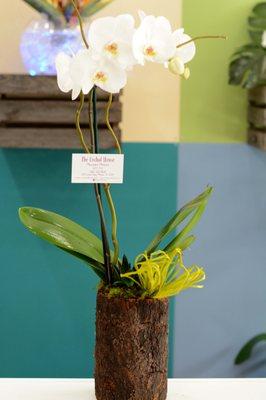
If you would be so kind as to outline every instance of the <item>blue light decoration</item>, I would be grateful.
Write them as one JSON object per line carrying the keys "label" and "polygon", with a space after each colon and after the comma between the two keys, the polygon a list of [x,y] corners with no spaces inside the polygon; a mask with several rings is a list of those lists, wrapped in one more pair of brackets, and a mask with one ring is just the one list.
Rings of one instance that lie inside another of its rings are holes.
{"label": "blue light decoration", "polygon": [[39,20],[32,22],[26,29],[22,35],[20,45],[20,50],[23,62],[26,69],[31,76],[42,75],[56,75],[55,63],[55,59],[58,53],[64,52],[70,55],[77,52],[83,46],[80,37],[80,32],[78,27],[72,27],[56,28],[53,22],[48,20],[46,17]]}

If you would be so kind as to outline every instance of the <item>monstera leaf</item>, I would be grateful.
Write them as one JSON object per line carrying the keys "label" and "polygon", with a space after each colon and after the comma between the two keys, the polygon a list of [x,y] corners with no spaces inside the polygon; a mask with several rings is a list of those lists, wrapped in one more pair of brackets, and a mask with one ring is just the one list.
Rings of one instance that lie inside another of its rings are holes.
{"label": "monstera leaf", "polygon": [[244,88],[250,89],[260,85],[266,85],[266,67],[265,69],[266,50],[262,44],[263,34],[266,29],[266,2],[263,2],[256,5],[252,10],[252,14],[248,19],[248,30],[252,43],[243,46],[235,51],[232,57],[229,68],[229,84],[236,85],[240,85]]}
{"label": "monstera leaf", "polygon": [[151,242],[146,249],[148,255],[154,252],[158,247],[163,240],[170,234],[184,221],[188,220],[188,221],[183,228],[167,246],[162,250],[166,251],[170,251],[178,247],[184,250],[186,248],[195,240],[194,236],[185,237],[196,225],[205,209],[209,198],[213,190],[211,187],[207,187],[205,191],[181,208],[160,231],[154,238]]}
{"label": "monstera leaf", "polygon": [[28,207],[19,208],[19,216],[21,221],[32,233],[49,242],[57,247],[82,260],[89,264],[97,275],[98,275],[102,280],[105,274],[104,261],[102,247],[102,243],[100,239],[88,230],[76,223],[62,216],[52,212],[36,208]]}

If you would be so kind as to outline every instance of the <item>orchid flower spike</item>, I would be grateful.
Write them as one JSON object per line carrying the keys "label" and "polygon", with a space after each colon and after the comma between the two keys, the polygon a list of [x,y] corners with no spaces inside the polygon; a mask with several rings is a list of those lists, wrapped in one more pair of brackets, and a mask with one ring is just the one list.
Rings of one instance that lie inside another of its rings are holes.
{"label": "orchid flower spike", "polygon": [[91,50],[80,50],[77,54],[72,57],[69,56],[64,53],[61,53],[57,56],[56,61],[57,79],[58,85],[61,91],[66,92],[72,91],[72,100],[75,100],[79,96],[80,92],[87,95],[93,87],[95,85],[110,93],[118,93],[126,84],[127,80],[127,76],[125,71],[110,60],[106,58],[100,59],[96,61],[92,56]]}
{"label": "orchid flower spike", "polygon": [[93,51],[94,55],[99,58],[106,57],[119,65],[122,69],[131,69],[137,62],[133,54],[132,47],[132,41],[135,30],[135,20],[129,13],[115,17],[107,17],[96,19],[91,25],[88,34],[88,41],[90,49]]}

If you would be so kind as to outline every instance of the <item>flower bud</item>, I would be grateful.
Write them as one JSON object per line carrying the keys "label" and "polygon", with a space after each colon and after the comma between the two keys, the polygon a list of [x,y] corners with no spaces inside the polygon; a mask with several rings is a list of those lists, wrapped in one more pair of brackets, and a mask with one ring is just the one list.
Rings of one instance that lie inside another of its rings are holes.
{"label": "flower bud", "polygon": [[183,62],[180,57],[175,57],[171,59],[170,59],[168,63],[168,68],[170,72],[176,75],[183,75],[185,72],[185,66]]}
{"label": "flower bud", "polygon": [[183,76],[185,80],[188,80],[190,76],[190,70],[187,66],[184,71]]}

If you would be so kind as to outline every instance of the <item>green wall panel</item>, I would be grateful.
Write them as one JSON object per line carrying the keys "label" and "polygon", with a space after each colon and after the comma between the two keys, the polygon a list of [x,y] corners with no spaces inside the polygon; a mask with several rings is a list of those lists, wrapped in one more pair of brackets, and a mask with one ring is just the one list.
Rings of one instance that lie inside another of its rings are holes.
{"label": "green wall panel", "polygon": [[195,58],[191,63],[191,79],[182,82],[181,119],[181,142],[246,142],[246,91],[238,87],[228,86],[228,63],[233,50],[248,41],[246,20],[252,8],[257,2],[253,0],[225,0],[221,1],[207,0],[200,1],[190,0],[183,0],[183,25],[188,33],[192,36],[211,34],[223,34],[228,36],[228,40],[203,40],[197,42],[197,53]]}
{"label": "green wall panel", "polygon": [[[17,216],[17,207],[24,205],[31,205],[51,210],[65,215],[90,228],[97,233],[98,229],[97,212],[91,188],[86,185],[70,185],[70,169],[71,151],[13,150],[1,150],[0,155],[0,180],[1,194],[0,201],[1,219],[0,242],[1,259],[0,274],[0,377],[85,377],[93,375],[94,319],[97,281],[92,272],[81,263],[30,234],[20,223]],[[169,144],[125,144],[124,151],[126,156],[125,169],[125,184],[113,186],[113,192],[119,216],[119,232],[121,248],[132,258],[141,252],[154,234],[176,210],[177,182],[177,146]],[[171,346],[170,357],[173,352]]]}

